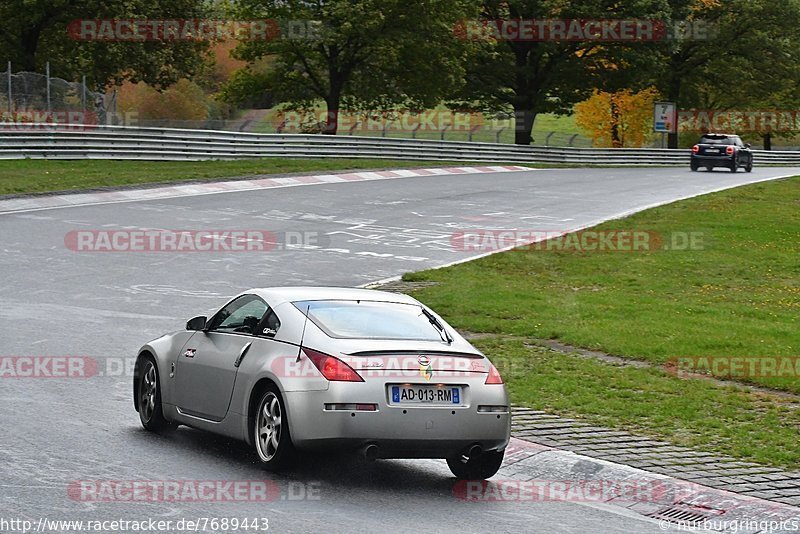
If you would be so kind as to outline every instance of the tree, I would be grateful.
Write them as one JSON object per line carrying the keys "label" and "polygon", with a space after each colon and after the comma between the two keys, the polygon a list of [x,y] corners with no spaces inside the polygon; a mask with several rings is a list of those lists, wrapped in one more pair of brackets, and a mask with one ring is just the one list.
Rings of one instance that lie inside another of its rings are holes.
{"label": "tree", "polygon": [[[236,4],[236,15],[242,18],[271,19],[283,25],[281,34],[272,40],[243,42],[236,50],[237,57],[251,61],[270,55],[273,60],[261,90],[272,94],[275,100],[295,109],[311,109],[318,100],[324,101],[328,111],[324,134],[337,133],[340,108],[349,110],[406,107],[420,109],[434,105],[464,77],[462,64],[464,44],[451,33],[456,21],[466,17],[473,2],[466,0],[334,0],[322,2],[309,2],[301,0],[242,0]],[[236,77],[238,89],[260,82],[257,75]]]}
{"label": "tree", "polygon": [[595,90],[593,95],[585,101],[574,105],[576,124],[591,135],[595,146],[616,148],[625,147],[642,147],[652,128],[652,108],[658,94],[655,89],[650,88],[634,93],[627,89],[613,93],[603,92]]}
{"label": "tree", "polygon": [[[657,79],[657,85],[666,99],[678,103],[680,109],[726,110],[779,105],[797,106],[797,85],[800,80],[800,66],[797,61],[800,51],[800,41],[795,31],[800,23],[800,4],[795,0],[776,2],[765,0],[729,0],[724,3],[718,0],[669,0],[673,19],[686,21],[689,26],[707,30],[706,34],[691,32],[685,39],[674,39],[663,43],[661,49],[664,65],[662,73]],[[669,148],[678,148],[678,134],[669,134]]]}
{"label": "tree", "polygon": [[[475,107],[485,111],[513,110],[516,121],[515,143],[520,144],[531,144],[531,133],[536,116],[540,113],[569,113],[575,103],[587,98],[598,83],[608,83],[612,78],[623,76],[615,85],[619,87],[634,87],[628,78],[637,76],[640,71],[629,67],[648,55],[636,49],[646,43],[637,43],[621,46],[615,43],[592,40],[521,40],[488,38],[476,49],[468,70],[466,88],[453,100],[460,105]],[[580,0],[566,3],[560,0],[484,0],[482,17],[488,21],[579,19],[609,20],[614,19],[662,19],[666,5],[662,0],[643,0],[623,3],[612,0]]]}
{"label": "tree", "polygon": [[17,70],[43,72],[46,62],[50,63],[52,75],[74,80],[86,75],[88,83],[100,88],[129,79],[135,82],[142,81],[165,88],[182,77],[193,75],[202,69],[206,61],[204,53],[209,42],[193,40],[148,41],[144,42],[118,41],[88,41],[76,40],[68,34],[69,23],[79,19],[201,19],[208,15],[207,3],[203,0],[6,0],[0,4],[0,17],[3,21],[4,30],[0,34],[0,59],[9,60]]}

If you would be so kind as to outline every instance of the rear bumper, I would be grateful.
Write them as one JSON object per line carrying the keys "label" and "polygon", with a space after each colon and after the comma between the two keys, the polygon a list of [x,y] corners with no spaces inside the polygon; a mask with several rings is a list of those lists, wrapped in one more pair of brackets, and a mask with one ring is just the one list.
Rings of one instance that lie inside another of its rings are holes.
{"label": "rear bumper", "polygon": [[[505,449],[509,441],[511,421],[510,412],[478,412],[478,405],[509,406],[504,386],[465,387],[465,402],[459,406],[390,406],[385,398],[385,384],[349,383],[332,383],[329,391],[311,392],[286,392],[286,402],[293,442],[297,448],[309,450],[336,449],[354,450],[368,444],[378,445],[377,458],[445,458],[461,452],[477,443],[485,451]],[[325,410],[325,403],[374,403],[378,405],[377,411],[359,411]]]}
{"label": "rear bumper", "polygon": [[734,156],[726,155],[713,156],[705,155],[697,156],[692,154],[691,159],[691,163],[700,166],[724,166],[729,167],[734,161]]}

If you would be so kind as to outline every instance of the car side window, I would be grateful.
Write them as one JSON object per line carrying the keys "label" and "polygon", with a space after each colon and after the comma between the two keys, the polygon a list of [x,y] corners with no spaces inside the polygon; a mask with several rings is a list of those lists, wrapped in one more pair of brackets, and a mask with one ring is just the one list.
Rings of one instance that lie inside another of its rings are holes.
{"label": "car side window", "polygon": [[254,334],[258,326],[262,321],[269,308],[265,302],[260,298],[254,295],[243,295],[227,305],[214,316],[208,330],[214,332]]}
{"label": "car side window", "polygon": [[257,335],[269,337],[274,337],[277,333],[281,324],[279,319],[273,310],[269,309],[267,312],[258,328]]}

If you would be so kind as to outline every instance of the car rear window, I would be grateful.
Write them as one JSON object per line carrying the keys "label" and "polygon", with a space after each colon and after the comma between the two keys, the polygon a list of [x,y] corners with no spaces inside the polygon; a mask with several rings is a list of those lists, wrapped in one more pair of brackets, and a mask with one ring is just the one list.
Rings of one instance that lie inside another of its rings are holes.
{"label": "car rear window", "polygon": [[323,301],[298,301],[293,303],[301,312],[308,313],[309,318],[331,337],[361,339],[383,339],[441,341],[440,333],[430,322],[419,305],[371,301],[327,300]]}
{"label": "car rear window", "polygon": [[726,137],[725,138],[717,137],[701,137],[699,144],[708,144],[731,145],[735,145],[735,139]]}

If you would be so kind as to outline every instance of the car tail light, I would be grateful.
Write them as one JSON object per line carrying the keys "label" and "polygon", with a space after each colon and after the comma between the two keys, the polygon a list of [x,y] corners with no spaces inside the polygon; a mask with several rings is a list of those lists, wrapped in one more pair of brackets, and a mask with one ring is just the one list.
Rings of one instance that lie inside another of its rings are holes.
{"label": "car tail light", "polygon": [[503,380],[494,365],[490,365],[489,372],[485,384],[489,385],[492,384],[503,384]]}
{"label": "car tail light", "polygon": [[699,151],[699,145],[694,145],[692,149],[693,154],[694,153],[698,153]]}
{"label": "car tail light", "polygon": [[726,154],[729,155],[733,155],[735,151],[734,147],[732,146],[727,146],[726,150]]}
{"label": "car tail light", "polygon": [[303,351],[309,358],[315,366],[327,380],[331,381],[364,382],[363,378],[344,362],[332,356],[307,348],[303,348]]}

